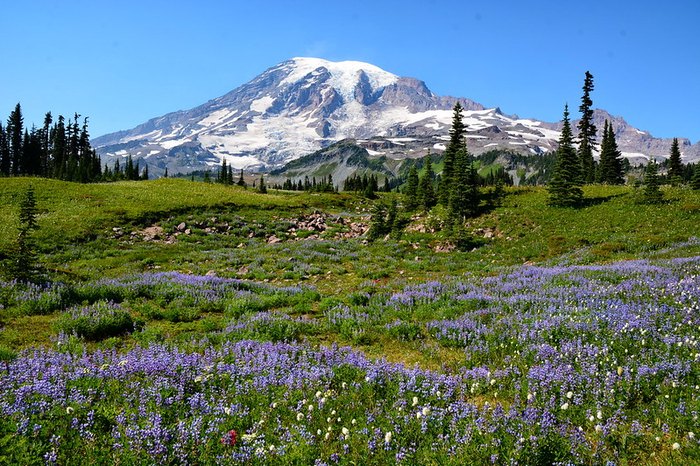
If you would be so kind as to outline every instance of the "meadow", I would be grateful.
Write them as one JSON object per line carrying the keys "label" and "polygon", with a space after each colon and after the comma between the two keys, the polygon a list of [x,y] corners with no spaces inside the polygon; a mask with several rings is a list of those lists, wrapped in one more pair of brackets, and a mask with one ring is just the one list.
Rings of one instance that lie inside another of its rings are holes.
{"label": "meadow", "polygon": [[[564,464],[693,464],[700,461],[698,414],[700,410],[700,241],[696,238],[700,215],[700,194],[684,188],[665,188],[666,204],[636,205],[633,187],[586,186],[587,205],[579,209],[549,208],[545,189],[509,188],[502,203],[467,224],[475,248],[445,252],[446,241],[438,230],[440,211],[413,216],[404,234],[370,242],[362,235],[350,235],[355,225],[367,225],[372,202],[350,194],[256,193],[251,190],[178,180],[85,185],[38,179],[7,179],[0,182],[0,250],[10,244],[15,233],[17,200],[30,182],[36,190],[40,217],[36,235],[40,258],[52,282],[28,286],[9,281],[0,283],[0,464],[510,464],[533,465]],[[299,220],[323,217],[323,229],[299,231]]]}

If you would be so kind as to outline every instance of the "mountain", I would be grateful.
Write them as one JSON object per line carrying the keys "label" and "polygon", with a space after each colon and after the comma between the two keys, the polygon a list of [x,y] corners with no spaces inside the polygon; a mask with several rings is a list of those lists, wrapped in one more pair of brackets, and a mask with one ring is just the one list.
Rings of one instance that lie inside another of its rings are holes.
{"label": "mountain", "polygon": [[[508,149],[522,153],[539,154],[555,149],[559,135],[560,123],[549,123],[503,114],[499,108],[486,109],[477,102],[464,98],[437,96],[420,80],[398,76],[367,63],[353,61],[333,62],[316,58],[293,58],[269,69],[249,82],[224,95],[190,110],[173,112],[150,120],[132,129],[102,136],[92,141],[105,163],[129,156],[148,163],[150,174],[159,175],[167,168],[171,174],[218,166],[224,157],[233,168],[271,169],[350,137],[366,148],[369,154],[400,158],[421,156],[429,150],[442,151],[448,138],[454,104],[459,101],[465,109],[464,118],[468,131],[467,136],[469,149],[476,154],[495,148]],[[636,160],[649,157],[666,158],[670,149],[670,140],[654,138],[648,133],[629,126],[622,118],[612,116],[602,110],[595,110],[595,122],[601,129],[605,118],[612,120],[623,155]],[[688,140],[680,140],[685,162],[700,159],[700,143],[691,146]]]}

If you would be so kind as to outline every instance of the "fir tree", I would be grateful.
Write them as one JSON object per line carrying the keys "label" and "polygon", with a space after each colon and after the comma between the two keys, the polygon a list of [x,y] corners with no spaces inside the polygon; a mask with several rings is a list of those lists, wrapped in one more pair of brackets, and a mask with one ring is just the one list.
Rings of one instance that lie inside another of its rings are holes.
{"label": "fir tree", "polygon": [[1,122],[0,124],[0,176],[9,176],[11,169],[11,162],[10,155],[9,142],[7,134],[4,129]]}
{"label": "fir tree", "polygon": [[240,174],[237,184],[238,186],[242,186],[245,187],[246,185],[246,181],[245,183],[243,170],[241,167]]}
{"label": "fir tree", "polygon": [[549,201],[551,205],[560,206],[575,206],[580,204],[583,197],[583,193],[580,187],[581,181],[580,173],[581,169],[580,161],[573,146],[573,140],[569,118],[568,105],[566,105],[564,110],[563,119],[563,125],[558,148],[556,154],[556,164],[554,169],[554,173],[548,185],[548,189],[550,197]]}
{"label": "fir tree", "polygon": [[699,162],[695,164],[695,165],[691,181],[691,185],[692,189],[696,190],[700,190],[700,162]]}
{"label": "fir tree", "polygon": [[263,175],[261,175],[258,189],[260,193],[267,193],[267,189],[265,183]]}
{"label": "fir tree", "polygon": [[592,74],[586,70],[583,88],[583,93],[579,109],[581,113],[581,118],[578,124],[579,134],[579,142],[578,155],[581,166],[582,183],[593,183],[595,178],[595,165],[593,157],[593,151],[597,129],[593,122],[593,116],[592,101],[590,97],[590,93],[594,88]]}
{"label": "fir tree", "polygon": [[423,175],[419,182],[418,189],[418,202],[423,210],[428,211],[436,204],[436,198],[433,184],[433,180],[435,176],[434,172],[432,168],[432,164],[430,152],[429,151],[425,158],[424,166],[425,170]]}
{"label": "fir tree", "polygon": [[22,145],[24,129],[23,128],[23,118],[20,104],[18,103],[8,118],[6,131],[9,144],[10,158],[11,167],[10,171],[12,175],[19,175],[21,172],[21,164],[23,153]]}
{"label": "fir tree", "polygon": [[166,166],[165,168],[163,177],[166,178],[168,178],[168,169]]}
{"label": "fir tree", "polygon": [[407,210],[411,211],[415,209],[419,204],[418,199],[418,188],[419,180],[416,165],[415,163],[412,163],[409,172],[405,188],[404,187],[405,205]]}
{"label": "fir tree", "polygon": [[604,125],[599,167],[598,166],[599,181],[608,184],[623,184],[624,182],[622,161],[622,157],[617,145],[612,127],[606,119]]}
{"label": "fir tree", "polygon": [[645,171],[643,184],[644,186],[642,196],[642,202],[648,204],[657,204],[663,202],[663,196],[659,186],[658,171],[658,167],[655,160],[651,159],[647,165]]}
{"label": "fir tree", "polygon": [[681,155],[679,147],[679,143],[677,138],[673,138],[670,154],[668,161],[668,177],[671,184],[676,185],[680,184],[682,180],[683,176],[683,168],[681,160]]}
{"label": "fir tree", "polygon": [[6,268],[11,278],[23,282],[32,282],[37,280],[40,276],[40,269],[38,265],[37,254],[32,234],[38,227],[36,219],[38,212],[36,205],[36,201],[33,187],[30,185],[20,203],[19,222],[19,233],[17,239],[13,248],[10,252],[8,262]]}
{"label": "fir tree", "polygon": [[453,113],[452,126],[450,130],[450,139],[444,153],[443,166],[442,175],[438,184],[438,202],[443,205],[447,205],[449,201],[451,188],[451,184],[453,180],[455,160],[457,152],[462,148],[466,149],[465,141],[463,136],[466,131],[466,127],[463,122],[462,111],[464,110],[458,101],[453,108]]}

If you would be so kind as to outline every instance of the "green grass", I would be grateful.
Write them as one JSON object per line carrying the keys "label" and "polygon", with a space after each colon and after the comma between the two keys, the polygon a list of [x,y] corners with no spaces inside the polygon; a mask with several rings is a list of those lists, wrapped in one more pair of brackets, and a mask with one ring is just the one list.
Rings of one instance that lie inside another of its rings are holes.
{"label": "green grass", "polygon": [[[58,281],[77,282],[150,271],[176,271],[203,275],[211,271],[220,276],[288,286],[303,285],[316,288],[323,298],[342,300],[354,293],[399,289],[407,284],[467,274],[492,275],[505,267],[526,263],[600,263],[644,257],[668,257],[700,253],[700,247],[692,244],[681,250],[665,251],[668,247],[696,235],[700,217],[700,193],[683,188],[665,188],[665,205],[636,205],[633,187],[595,186],[585,188],[586,206],[576,209],[548,207],[545,188],[507,188],[503,204],[468,222],[467,231],[482,239],[483,245],[471,251],[434,252],[445,241],[441,233],[405,231],[400,239],[367,243],[363,238],[337,239],[333,235],[347,227],[333,224],[320,240],[296,240],[287,234],[290,220],[317,210],[353,221],[368,222],[371,201],[349,194],[268,193],[264,196],[251,190],[177,179],[85,185],[44,179],[14,178],[0,180],[0,253],[11,244],[16,234],[17,201],[30,183],[35,187],[40,214],[37,238],[41,260]],[[29,332],[27,317],[11,317],[3,310],[7,327],[0,336],[0,342],[15,349],[49,341],[56,316],[49,316]],[[158,224],[170,235],[181,221],[192,227],[192,235],[179,235],[172,244],[129,237],[129,232]],[[446,355],[440,351],[419,357],[415,342],[393,343],[398,359],[404,353],[408,362],[421,361],[429,367]],[[336,333],[320,337],[364,346],[370,354],[380,354],[386,343],[367,334],[354,341]],[[193,225],[212,220],[230,225],[229,231],[210,235]],[[166,317],[168,327],[184,327],[201,315]],[[414,226],[440,222],[433,213],[414,218]],[[273,234],[285,240],[279,244],[267,244],[267,238]],[[126,235],[116,239],[112,228],[121,228]],[[307,312],[317,313],[318,303],[309,303]],[[493,232],[493,238],[483,238],[486,232]],[[300,232],[300,239],[311,233]]]}

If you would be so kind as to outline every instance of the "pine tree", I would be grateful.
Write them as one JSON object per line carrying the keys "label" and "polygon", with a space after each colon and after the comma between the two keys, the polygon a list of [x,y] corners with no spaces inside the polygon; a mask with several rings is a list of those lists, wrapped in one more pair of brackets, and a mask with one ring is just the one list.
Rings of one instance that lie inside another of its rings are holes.
{"label": "pine tree", "polygon": [[663,196],[659,186],[658,171],[658,167],[655,160],[651,159],[647,165],[645,171],[643,184],[644,186],[642,197],[642,202],[648,204],[657,204],[663,202]]}
{"label": "pine tree", "polygon": [[24,195],[20,202],[19,223],[19,233],[15,244],[13,248],[10,252],[6,268],[11,278],[23,282],[32,282],[37,280],[40,276],[40,268],[38,264],[36,248],[32,234],[38,227],[36,219],[38,212],[36,205],[36,201],[33,187],[30,185]]}
{"label": "pine tree", "polygon": [[0,176],[10,176],[11,164],[10,153],[8,136],[3,127],[1,122],[0,125]]}
{"label": "pine tree", "polygon": [[267,193],[267,189],[265,183],[263,175],[261,175],[258,189],[260,193]]}
{"label": "pine tree", "polygon": [[691,185],[692,189],[696,190],[700,190],[700,162],[699,162],[695,164],[695,165],[691,181]]}
{"label": "pine tree", "polygon": [[436,204],[436,198],[433,186],[434,172],[432,168],[432,164],[430,152],[427,153],[424,164],[425,169],[424,173],[419,182],[418,189],[418,203],[423,210],[428,211]]}
{"label": "pine tree", "polygon": [[237,184],[238,186],[242,186],[245,187],[246,185],[246,183],[244,179],[244,173],[242,168],[241,167],[240,174]]}
{"label": "pine tree", "polygon": [[622,157],[617,145],[612,127],[606,119],[604,125],[600,159],[598,170],[600,182],[608,184],[623,184],[624,182],[622,161]]}
{"label": "pine tree", "polygon": [[564,110],[563,119],[563,125],[558,148],[556,154],[556,163],[553,175],[548,185],[548,189],[550,197],[549,201],[551,205],[560,206],[575,206],[580,204],[583,197],[583,193],[580,187],[581,183],[581,175],[580,177],[581,166],[580,161],[573,146],[573,140],[569,118],[568,105],[566,105]]}
{"label": "pine tree", "polygon": [[593,116],[592,101],[590,97],[590,93],[594,88],[592,74],[586,70],[583,88],[583,93],[579,109],[581,113],[581,118],[578,124],[579,133],[578,137],[579,141],[578,155],[581,167],[582,182],[587,183],[593,183],[595,179],[595,165],[593,155],[594,142],[597,130],[593,122]]}
{"label": "pine tree", "polygon": [[10,173],[15,176],[22,173],[21,167],[21,163],[23,155],[23,150],[22,146],[24,129],[23,128],[23,118],[20,105],[18,102],[15,108],[11,113],[8,119],[6,131],[9,144],[10,163],[11,165]]}
{"label": "pine tree", "polygon": [[452,126],[450,130],[450,139],[444,153],[443,166],[442,175],[438,184],[438,188],[437,192],[438,202],[443,205],[448,205],[450,196],[451,184],[453,180],[455,160],[457,152],[463,148],[466,150],[466,146],[464,138],[464,134],[466,131],[466,127],[463,122],[462,111],[464,110],[458,101],[453,108],[453,113]]}
{"label": "pine tree", "polygon": [[406,209],[410,211],[414,210],[419,204],[418,199],[418,188],[419,180],[417,170],[415,163],[412,163],[409,172],[405,189],[404,187],[405,205]]}
{"label": "pine tree", "polygon": [[683,168],[681,160],[681,155],[679,147],[679,143],[677,138],[673,138],[670,154],[668,161],[668,177],[671,184],[676,185],[680,184],[682,182],[683,174]]}

